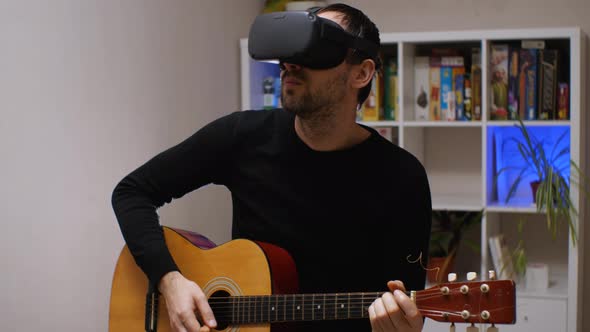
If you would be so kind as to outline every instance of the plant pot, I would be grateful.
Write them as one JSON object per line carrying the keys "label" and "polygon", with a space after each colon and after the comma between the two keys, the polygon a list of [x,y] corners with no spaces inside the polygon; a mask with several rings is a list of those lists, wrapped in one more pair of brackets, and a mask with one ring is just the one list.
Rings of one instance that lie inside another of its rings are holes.
{"label": "plant pot", "polygon": [[533,202],[536,203],[536,195],[538,188],[540,184],[540,181],[536,180],[538,181],[534,181],[530,182],[530,186],[531,186]]}
{"label": "plant pot", "polygon": [[447,275],[454,269],[455,259],[455,255],[444,257],[430,257],[428,262],[427,269],[427,279],[429,283],[439,283],[446,279]]}

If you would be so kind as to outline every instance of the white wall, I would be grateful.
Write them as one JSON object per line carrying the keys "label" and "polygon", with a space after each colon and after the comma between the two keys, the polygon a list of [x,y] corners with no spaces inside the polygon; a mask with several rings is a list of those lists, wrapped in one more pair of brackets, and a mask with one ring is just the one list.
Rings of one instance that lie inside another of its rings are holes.
{"label": "white wall", "polygon": [[[263,0],[83,0],[1,0],[0,7],[0,203],[2,209],[0,240],[0,319],[3,331],[106,331],[110,285],[115,260],[123,244],[110,204],[111,190],[123,176],[155,154],[185,138],[207,122],[239,108],[239,38],[247,37],[248,26],[262,8]],[[231,214],[229,196],[225,189],[211,187],[182,199],[176,204],[162,209],[162,222],[201,230],[217,241],[228,240]]]}

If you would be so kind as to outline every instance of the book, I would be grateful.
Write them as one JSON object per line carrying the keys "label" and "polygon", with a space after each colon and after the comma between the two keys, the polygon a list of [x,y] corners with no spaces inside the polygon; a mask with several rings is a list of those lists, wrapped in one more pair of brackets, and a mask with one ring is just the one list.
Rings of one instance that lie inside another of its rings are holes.
{"label": "book", "polygon": [[505,241],[503,233],[498,235],[492,236],[488,238],[489,247],[492,260],[496,272],[499,279],[515,279],[516,275],[514,271],[514,267],[511,254],[509,249]]}
{"label": "book", "polygon": [[508,66],[509,70],[508,81],[508,119],[513,120],[520,118],[524,115],[519,112],[519,95],[518,97],[519,85],[518,77],[519,71],[519,49],[509,48],[509,59]]}
{"label": "book", "polygon": [[558,96],[558,108],[557,119],[560,120],[565,120],[569,119],[569,85],[566,83],[559,83]]}
{"label": "book", "polygon": [[464,109],[464,116],[466,121],[470,121],[473,120],[472,111],[472,97],[471,78],[469,73],[466,73],[463,80],[464,84],[464,91],[463,95],[464,99],[463,101]]}
{"label": "book", "polygon": [[520,80],[521,105],[524,110],[524,120],[537,120],[538,83],[538,75],[537,71],[538,65],[538,50],[534,49],[521,49],[519,62],[520,62]]}
{"label": "book", "polygon": [[454,105],[451,104],[451,99],[455,100],[452,95],[453,93],[452,67],[448,66],[441,66],[440,71],[440,103],[441,119],[449,121],[454,120],[455,115],[450,113],[454,109]]}
{"label": "book", "polygon": [[383,81],[384,85],[383,98],[383,120],[396,120],[396,112],[397,108],[396,104],[397,94],[397,60],[394,58],[388,58],[385,65],[384,72]]}
{"label": "book", "polygon": [[471,81],[470,79],[471,89],[472,119],[477,120],[481,120],[481,105],[482,107],[481,98],[482,75],[481,64],[481,50],[478,48],[473,48],[471,56],[472,57],[471,68]]}
{"label": "book", "polygon": [[538,73],[539,89],[538,116],[540,120],[556,119],[557,115],[556,109],[557,91],[558,50],[539,50],[539,69]]}
{"label": "book", "polygon": [[464,65],[459,67],[453,67],[452,77],[453,79],[453,85],[452,89],[453,99],[453,111],[454,120],[463,121],[468,120],[465,115],[464,104],[464,83],[465,69]]}
{"label": "book", "polygon": [[430,97],[428,92],[430,87],[429,82],[429,74],[430,68],[429,61],[429,57],[416,57],[414,60],[414,93],[413,97],[414,107],[414,115],[416,121],[427,121],[430,119],[429,114],[429,103]]}
{"label": "book", "polygon": [[461,67],[462,71],[457,72],[456,75],[453,71],[454,80],[455,84],[453,88],[455,93],[455,118],[459,121],[467,121],[469,120],[465,114],[465,68]]}
{"label": "book", "polygon": [[440,75],[441,77],[440,58],[438,57],[430,57],[430,69],[429,82],[430,90],[429,121],[436,121],[441,120],[440,101]]}
{"label": "book", "polygon": [[492,90],[491,97],[491,120],[507,120],[508,118],[508,45],[502,44],[497,45],[492,45],[490,62],[491,74],[491,81],[490,79]]}

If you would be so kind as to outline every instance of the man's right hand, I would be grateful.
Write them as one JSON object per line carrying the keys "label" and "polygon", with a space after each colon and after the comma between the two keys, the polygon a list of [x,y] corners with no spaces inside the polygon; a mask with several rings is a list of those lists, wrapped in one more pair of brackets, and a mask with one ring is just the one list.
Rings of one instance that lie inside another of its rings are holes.
{"label": "man's right hand", "polygon": [[[165,299],[171,326],[172,332],[205,332],[216,326],[215,318],[205,295],[199,286],[194,282],[187,279],[177,271],[172,271],[164,275],[159,282],[158,289]],[[202,327],[195,315],[200,315],[201,321],[205,323]]]}

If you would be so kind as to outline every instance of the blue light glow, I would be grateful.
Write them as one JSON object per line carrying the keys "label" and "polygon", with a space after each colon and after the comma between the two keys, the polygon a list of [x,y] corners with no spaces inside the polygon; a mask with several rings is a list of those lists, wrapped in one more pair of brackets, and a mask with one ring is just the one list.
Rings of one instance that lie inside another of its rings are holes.
{"label": "blue light glow", "polygon": [[[538,180],[538,176],[530,161],[523,158],[516,141],[524,142],[524,137],[519,128],[498,126],[489,128],[488,134],[492,160],[488,164],[492,169],[487,173],[497,180],[495,192],[491,193],[490,202],[502,205],[532,205],[533,201],[531,185],[532,181]],[[570,139],[570,126],[526,126],[533,141],[541,142],[547,160],[569,181],[570,169],[570,153],[569,149]],[[523,169],[524,171],[523,178],[512,198],[506,203],[505,201],[511,186]],[[508,170],[500,172],[503,168]]]}

